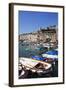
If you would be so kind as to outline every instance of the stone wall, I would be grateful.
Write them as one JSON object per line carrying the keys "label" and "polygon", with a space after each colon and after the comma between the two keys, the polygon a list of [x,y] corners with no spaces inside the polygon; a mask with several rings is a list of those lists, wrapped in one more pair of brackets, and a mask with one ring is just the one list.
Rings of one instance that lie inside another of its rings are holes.
{"label": "stone wall", "polygon": [[19,36],[19,40],[23,40],[24,42],[24,40],[30,42],[46,42],[46,39],[49,38],[50,38],[52,42],[56,42],[57,38],[56,30],[55,29],[51,29],[47,30],[42,29],[38,31],[33,33],[34,32],[30,33],[20,34]]}

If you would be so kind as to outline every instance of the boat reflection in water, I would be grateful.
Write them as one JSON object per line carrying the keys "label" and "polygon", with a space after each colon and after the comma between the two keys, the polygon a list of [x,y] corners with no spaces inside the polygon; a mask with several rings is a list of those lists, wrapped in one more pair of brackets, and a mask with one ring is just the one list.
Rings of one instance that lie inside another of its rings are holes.
{"label": "boat reflection in water", "polygon": [[[52,61],[55,59],[53,58],[54,59],[43,57],[45,52],[46,53],[48,50],[48,49],[38,44],[39,45],[35,45],[27,43],[28,44],[23,43],[19,43],[19,70],[18,68],[19,72],[19,77],[20,79],[25,78],[39,78],[44,77],[42,78],[47,77],[58,77],[58,58],[56,61]],[[50,61],[52,62],[47,62]],[[51,60],[48,60],[49,59]]]}

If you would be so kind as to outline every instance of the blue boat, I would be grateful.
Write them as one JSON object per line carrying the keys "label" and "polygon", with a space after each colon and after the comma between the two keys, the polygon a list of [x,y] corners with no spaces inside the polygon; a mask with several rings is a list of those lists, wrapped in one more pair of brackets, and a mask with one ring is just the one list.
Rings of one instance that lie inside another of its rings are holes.
{"label": "blue boat", "polygon": [[51,51],[46,52],[46,54],[53,55],[58,55],[58,51],[54,50],[51,50]]}
{"label": "blue boat", "polygon": [[38,56],[32,56],[32,59],[41,60],[39,61],[44,61],[46,59],[44,57]]}
{"label": "blue boat", "polygon": [[57,60],[58,56],[58,51],[56,50],[51,50],[47,52],[42,54],[43,57],[50,58],[56,58]]}

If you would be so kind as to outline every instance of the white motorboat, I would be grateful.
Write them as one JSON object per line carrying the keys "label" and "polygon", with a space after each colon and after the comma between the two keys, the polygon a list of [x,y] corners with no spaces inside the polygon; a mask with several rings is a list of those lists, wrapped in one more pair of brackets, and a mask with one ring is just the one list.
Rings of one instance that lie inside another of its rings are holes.
{"label": "white motorboat", "polygon": [[51,71],[51,66],[52,68],[51,64],[47,63],[43,61],[39,61],[34,59],[21,57],[19,60],[19,62],[21,65],[22,66],[19,65],[19,67],[22,67],[18,70],[22,69],[20,70],[22,71],[20,75],[22,77],[24,77],[27,70],[31,70],[30,71],[38,73],[38,74],[43,73],[43,74],[47,73]]}

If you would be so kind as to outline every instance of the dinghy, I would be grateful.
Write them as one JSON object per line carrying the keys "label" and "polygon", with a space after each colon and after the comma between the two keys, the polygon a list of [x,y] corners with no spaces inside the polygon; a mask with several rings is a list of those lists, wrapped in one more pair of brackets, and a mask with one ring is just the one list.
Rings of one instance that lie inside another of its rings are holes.
{"label": "dinghy", "polygon": [[44,74],[49,73],[51,70],[51,66],[52,68],[51,64],[48,63],[43,61],[37,60],[30,58],[26,58],[22,57],[19,59],[19,63],[22,65],[18,67],[22,67],[20,68],[22,72],[21,71],[20,77],[22,77],[26,76],[25,73],[26,75],[26,71],[30,70],[31,72],[35,73],[35,72],[39,74],[41,73]]}

